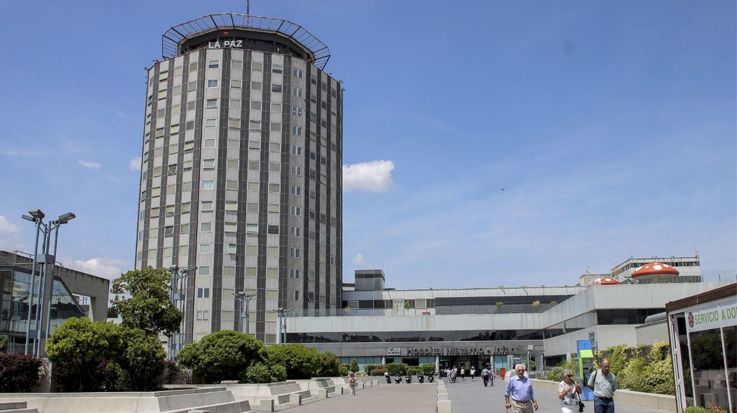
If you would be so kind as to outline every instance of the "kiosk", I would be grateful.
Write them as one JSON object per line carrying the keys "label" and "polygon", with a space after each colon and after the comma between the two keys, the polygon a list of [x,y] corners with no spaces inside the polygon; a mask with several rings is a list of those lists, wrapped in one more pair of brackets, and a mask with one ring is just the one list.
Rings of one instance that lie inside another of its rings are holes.
{"label": "kiosk", "polygon": [[594,356],[590,340],[577,340],[577,347],[579,370],[579,377],[582,390],[581,397],[582,400],[590,401],[594,398],[592,390],[586,386],[589,377],[593,370],[593,366]]}

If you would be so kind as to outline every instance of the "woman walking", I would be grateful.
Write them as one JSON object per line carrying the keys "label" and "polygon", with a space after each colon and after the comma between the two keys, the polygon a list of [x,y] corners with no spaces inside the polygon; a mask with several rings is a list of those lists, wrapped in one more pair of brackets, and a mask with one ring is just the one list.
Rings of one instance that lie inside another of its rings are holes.
{"label": "woman walking", "polygon": [[579,411],[580,394],[581,390],[580,385],[573,380],[573,372],[569,369],[565,369],[563,372],[563,381],[560,382],[559,387],[558,396],[561,401],[561,413],[578,413]]}

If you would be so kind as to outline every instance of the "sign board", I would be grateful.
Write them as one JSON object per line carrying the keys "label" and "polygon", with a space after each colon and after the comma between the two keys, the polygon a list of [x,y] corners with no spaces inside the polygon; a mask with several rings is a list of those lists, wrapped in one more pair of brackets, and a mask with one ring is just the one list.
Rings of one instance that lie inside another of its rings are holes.
{"label": "sign board", "polygon": [[686,324],[688,333],[733,326],[737,326],[737,299],[733,299],[729,301],[718,303],[686,311]]}
{"label": "sign board", "polygon": [[212,41],[208,42],[208,48],[243,48],[243,40],[234,39],[226,40],[221,40],[219,39],[213,42]]}
{"label": "sign board", "polygon": [[401,356],[401,348],[399,347],[391,347],[387,349],[386,355],[389,356]]}

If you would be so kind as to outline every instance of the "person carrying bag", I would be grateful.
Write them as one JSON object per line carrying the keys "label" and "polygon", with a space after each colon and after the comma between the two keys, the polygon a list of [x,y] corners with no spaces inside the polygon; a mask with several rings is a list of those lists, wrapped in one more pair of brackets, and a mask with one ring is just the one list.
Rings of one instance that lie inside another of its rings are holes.
{"label": "person carrying bag", "polygon": [[565,369],[563,372],[563,381],[560,382],[558,392],[558,398],[560,399],[561,413],[574,413],[583,411],[583,404],[580,399],[580,394],[581,390],[580,385],[573,380],[573,372],[569,369]]}

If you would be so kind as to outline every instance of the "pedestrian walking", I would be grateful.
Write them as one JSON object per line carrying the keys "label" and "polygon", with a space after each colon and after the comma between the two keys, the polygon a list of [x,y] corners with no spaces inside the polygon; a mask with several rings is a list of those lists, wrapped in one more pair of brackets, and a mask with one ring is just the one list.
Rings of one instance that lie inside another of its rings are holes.
{"label": "pedestrian walking", "polygon": [[486,367],[484,367],[481,372],[482,382],[483,380],[484,387],[488,387],[489,377],[489,371],[488,366]]}
{"label": "pedestrian walking", "polygon": [[466,375],[465,369],[466,368],[462,367],[460,369],[460,374],[462,378],[462,381],[465,381],[465,373]]}
{"label": "pedestrian walking", "polygon": [[350,371],[348,375],[349,382],[350,388],[351,386],[352,395],[355,396],[356,394],[357,380],[355,372]]}
{"label": "pedestrian walking", "polygon": [[489,378],[490,386],[493,387],[494,385],[494,381],[495,375],[493,369],[490,369],[489,374]]}
{"label": "pedestrian walking", "polygon": [[573,372],[569,369],[564,369],[562,373],[563,375],[563,381],[560,382],[558,390],[558,397],[561,401],[561,413],[579,413],[580,394],[581,390],[580,385],[573,380]]}
{"label": "pedestrian walking", "polygon": [[593,374],[589,378],[587,385],[593,390],[594,396],[594,413],[615,413],[615,408],[613,394],[618,389],[616,376],[609,371],[609,359],[603,359],[600,365],[600,369],[595,370]]}
{"label": "pedestrian walking", "polygon": [[511,408],[514,413],[533,413],[533,409],[538,411],[538,405],[534,393],[531,380],[525,376],[525,364],[516,364],[515,369],[517,375],[510,378],[505,391],[505,409]]}
{"label": "pedestrian walking", "polygon": [[457,367],[453,367],[452,372],[452,382],[455,383],[457,378],[458,372],[458,371]]}
{"label": "pedestrian walking", "polygon": [[475,373],[476,373],[475,368],[473,365],[470,369],[470,374],[472,383],[474,381]]}

